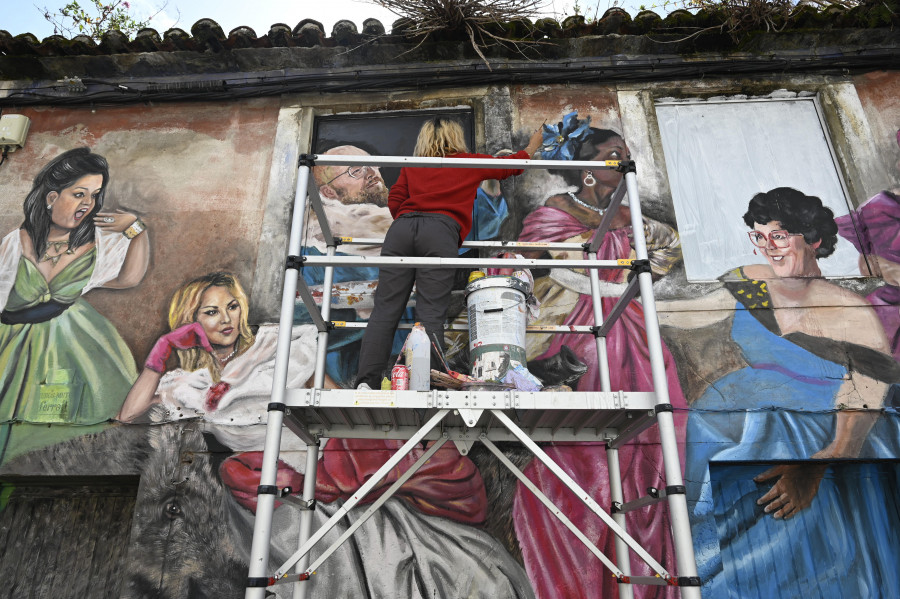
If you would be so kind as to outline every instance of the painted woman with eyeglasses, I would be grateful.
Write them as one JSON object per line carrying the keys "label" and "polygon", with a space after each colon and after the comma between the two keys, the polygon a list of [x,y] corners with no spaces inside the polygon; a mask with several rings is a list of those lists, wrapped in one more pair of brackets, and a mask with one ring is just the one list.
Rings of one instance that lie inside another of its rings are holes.
{"label": "painted woman with eyeglasses", "polygon": [[[753,196],[743,220],[750,229],[749,239],[766,263],[741,266],[721,277],[724,288],[700,299],[661,303],[660,323],[686,328],[705,326],[733,317],[730,334],[747,365],[712,382],[704,394],[691,405],[687,431],[687,490],[704,597],[784,596],[801,581],[817,581],[817,596],[900,596],[896,560],[897,540],[888,538],[900,525],[897,509],[879,490],[879,476],[872,465],[854,465],[851,477],[825,463],[770,464],[778,460],[830,460],[886,456],[880,440],[890,436],[891,422],[877,417],[889,380],[898,375],[878,316],[864,298],[824,279],[817,261],[834,253],[838,230],[831,210],[818,199],[786,186]],[[722,485],[729,477],[746,482],[738,493],[728,493]],[[740,473],[725,476],[724,467],[742,469]],[[724,570],[722,554],[727,556],[730,572]],[[710,463],[716,463],[716,476],[711,477]],[[880,432],[869,434],[874,424]],[[747,462],[771,462],[747,466]]]}

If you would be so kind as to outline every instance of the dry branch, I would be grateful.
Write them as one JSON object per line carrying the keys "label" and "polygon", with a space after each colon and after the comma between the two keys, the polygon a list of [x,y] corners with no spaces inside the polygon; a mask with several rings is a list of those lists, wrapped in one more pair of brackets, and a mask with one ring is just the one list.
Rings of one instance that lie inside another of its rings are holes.
{"label": "dry branch", "polygon": [[767,31],[781,31],[789,24],[797,9],[803,6],[812,6],[819,10],[823,10],[829,7],[836,6],[848,9],[859,5],[861,0],[689,0],[677,0],[671,5],[691,11],[705,10],[722,14],[724,18],[721,24],[702,28],[683,38],[664,43],[677,43],[711,31],[718,31],[729,34],[735,43],[739,42],[748,32],[763,29]]}
{"label": "dry branch", "polygon": [[403,32],[407,38],[420,38],[419,45],[435,34],[458,34],[468,39],[475,51],[490,69],[490,65],[483,51],[487,47],[498,45],[513,49],[524,56],[526,48],[542,42],[534,40],[511,39],[493,32],[503,30],[501,25],[515,21],[527,21],[537,16],[546,0],[369,0],[401,17],[408,20],[408,26]]}

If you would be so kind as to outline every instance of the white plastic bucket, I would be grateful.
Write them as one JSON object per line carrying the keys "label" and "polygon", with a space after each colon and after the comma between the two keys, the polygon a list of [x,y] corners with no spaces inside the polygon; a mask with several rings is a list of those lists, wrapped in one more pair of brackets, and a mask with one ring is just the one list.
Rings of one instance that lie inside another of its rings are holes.
{"label": "white plastic bucket", "polygon": [[502,380],[511,362],[526,363],[525,338],[527,319],[527,309],[526,305],[527,285],[517,278],[508,276],[487,276],[469,283],[466,288],[466,301],[468,314],[470,363],[472,376],[480,380]]}

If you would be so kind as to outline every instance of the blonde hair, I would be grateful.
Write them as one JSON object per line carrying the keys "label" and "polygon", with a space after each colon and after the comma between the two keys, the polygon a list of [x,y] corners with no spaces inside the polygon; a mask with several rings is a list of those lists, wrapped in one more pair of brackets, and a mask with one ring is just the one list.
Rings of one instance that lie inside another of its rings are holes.
{"label": "blonde hair", "polygon": [[[215,272],[204,275],[186,283],[176,291],[171,300],[168,317],[170,329],[174,330],[184,325],[196,322],[202,295],[209,288],[214,286],[225,287],[234,297],[242,309],[238,328],[239,337],[235,345],[237,351],[235,356],[241,355],[254,343],[255,337],[248,324],[249,305],[247,296],[236,277],[228,272]],[[221,367],[213,355],[201,348],[193,348],[186,350],[176,350],[180,365],[184,370],[191,371],[207,368],[216,383],[221,379]]]}
{"label": "blonde hair", "polygon": [[459,123],[453,120],[438,117],[427,121],[422,126],[418,135],[414,151],[414,156],[421,157],[443,157],[449,154],[464,153],[468,152],[463,130]]}

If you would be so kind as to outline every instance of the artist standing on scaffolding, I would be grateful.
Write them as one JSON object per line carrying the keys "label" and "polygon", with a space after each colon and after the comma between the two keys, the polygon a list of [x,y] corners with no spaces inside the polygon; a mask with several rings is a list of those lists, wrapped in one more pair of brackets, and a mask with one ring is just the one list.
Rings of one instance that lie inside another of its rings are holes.
{"label": "artist standing on scaffolding", "polygon": [[[380,255],[398,257],[457,257],[459,248],[472,226],[472,210],[478,187],[483,180],[502,179],[523,173],[521,169],[471,168],[420,168],[402,168],[397,183],[391,186],[388,205],[394,220],[386,235]],[[378,388],[388,365],[394,333],[408,301],[414,284],[417,290],[416,319],[424,325],[430,339],[436,339],[443,345],[444,325],[455,274],[454,269],[381,267],[374,299],[374,305],[361,345],[356,383],[359,388]],[[414,153],[416,157],[477,158],[492,159],[491,155],[468,153],[462,128],[456,121],[438,117],[424,123],[418,135]],[[529,159],[540,149],[542,134],[539,128],[531,137],[525,150],[503,157],[509,159]]]}

